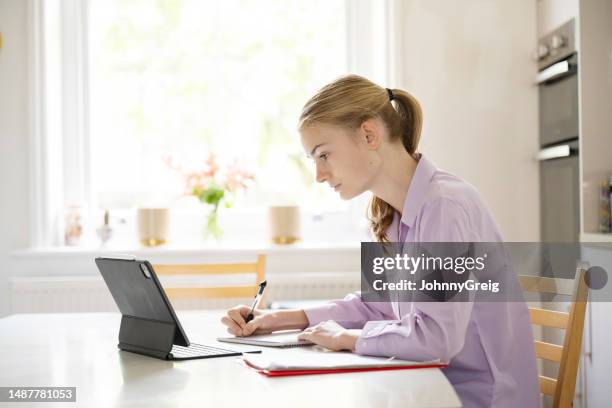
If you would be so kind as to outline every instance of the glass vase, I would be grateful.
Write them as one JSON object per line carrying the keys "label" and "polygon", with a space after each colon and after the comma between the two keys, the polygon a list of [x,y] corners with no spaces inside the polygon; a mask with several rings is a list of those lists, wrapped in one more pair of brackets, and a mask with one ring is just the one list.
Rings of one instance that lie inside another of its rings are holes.
{"label": "glass vase", "polygon": [[206,240],[213,239],[217,241],[222,237],[223,233],[218,221],[218,205],[214,205],[209,211],[207,215],[206,221],[203,228],[203,238]]}

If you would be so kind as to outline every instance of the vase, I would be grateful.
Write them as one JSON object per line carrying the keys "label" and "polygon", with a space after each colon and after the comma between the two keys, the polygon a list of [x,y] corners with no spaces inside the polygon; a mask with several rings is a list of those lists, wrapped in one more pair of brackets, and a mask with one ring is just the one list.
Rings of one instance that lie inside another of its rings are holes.
{"label": "vase", "polygon": [[218,220],[218,205],[214,205],[209,211],[206,221],[203,228],[203,236],[205,240],[211,239],[211,238],[218,241],[222,236],[223,232],[219,225]]}

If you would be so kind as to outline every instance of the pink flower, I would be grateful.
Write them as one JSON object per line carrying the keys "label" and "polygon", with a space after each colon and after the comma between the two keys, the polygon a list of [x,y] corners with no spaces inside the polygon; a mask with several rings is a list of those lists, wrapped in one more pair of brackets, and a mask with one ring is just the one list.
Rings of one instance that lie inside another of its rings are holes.
{"label": "pink flower", "polygon": [[171,155],[165,155],[162,159],[167,166],[181,175],[184,181],[185,189],[184,195],[192,195],[197,196],[204,190],[213,185],[217,186],[228,192],[234,192],[241,189],[246,190],[249,186],[249,182],[255,180],[255,174],[240,167],[238,160],[234,160],[231,164],[224,165],[218,160],[216,155],[210,153],[204,162],[203,168],[187,171],[181,166],[175,163]]}
{"label": "pink flower", "polygon": [[240,168],[236,160],[230,165],[228,166],[226,175],[225,186],[228,191],[235,191],[239,189],[245,189],[248,187],[247,182],[250,180],[254,180],[255,178],[253,174]]}

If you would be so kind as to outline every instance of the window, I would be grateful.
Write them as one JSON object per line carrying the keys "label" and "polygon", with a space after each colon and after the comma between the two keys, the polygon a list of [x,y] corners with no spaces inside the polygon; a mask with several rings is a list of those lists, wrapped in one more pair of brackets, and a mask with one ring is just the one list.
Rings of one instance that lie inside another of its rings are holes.
{"label": "window", "polygon": [[340,209],[347,207],[329,189],[315,184],[312,175],[312,165],[305,160],[296,128],[301,106],[316,90],[333,78],[348,72],[344,0],[316,0],[305,2],[289,2],[281,0],[242,0],[210,1],[195,0],[149,1],[93,0],[89,12],[90,88],[90,135],[92,151],[92,184],[95,204],[103,208],[128,208],[150,202],[159,202],[180,205],[182,200],[167,200],[179,197],[184,188],[176,174],[164,164],[163,157],[170,154],[177,162],[195,165],[204,161],[209,151],[226,160],[236,158],[256,172],[256,182],[247,197],[237,202],[238,206],[249,207],[291,201],[309,207]]}
{"label": "window", "polygon": [[[33,245],[62,244],[61,219],[66,207],[74,203],[84,206],[88,220],[99,220],[105,207],[128,215],[135,206],[162,204],[190,214],[203,211],[195,199],[182,197],[182,179],[163,162],[168,155],[187,168],[202,162],[210,152],[225,160],[237,159],[256,174],[256,183],[235,203],[235,226],[242,224],[241,214],[262,213],[268,205],[295,203],[308,213],[330,217],[335,231],[351,240],[364,229],[364,207],[367,197],[350,203],[340,200],[332,190],[314,182],[314,166],[304,155],[296,128],[300,108],[315,91],[336,77],[351,72],[367,76],[382,84],[388,81],[390,0],[314,0],[302,3],[277,0],[131,0],[31,0],[33,15],[34,98],[38,101],[34,105],[33,169],[35,189],[33,223],[42,226],[33,231]],[[86,226],[92,236],[96,221]]]}

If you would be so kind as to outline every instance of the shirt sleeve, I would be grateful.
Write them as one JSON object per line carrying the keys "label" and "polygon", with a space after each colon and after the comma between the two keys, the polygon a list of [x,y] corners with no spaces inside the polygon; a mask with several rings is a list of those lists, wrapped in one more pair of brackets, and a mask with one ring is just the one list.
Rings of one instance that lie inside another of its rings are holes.
{"label": "shirt sleeve", "polygon": [[326,320],[333,320],[345,328],[350,329],[361,329],[366,322],[370,321],[395,319],[391,305],[387,302],[363,302],[361,296],[361,292],[349,293],[344,299],[333,301],[321,306],[305,308],[304,311],[309,321],[309,327]]}
{"label": "shirt sleeve", "polygon": [[[433,302],[399,302],[397,306],[400,316],[394,321],[370,321],[365,324],[356,344],[356,350],[358,354],[377,356],[394,356],[398,358],[415,361],[425,361],[438,359],[447,364],[463,347],[473,306],[472,302],[465,301]],[[470,242],[472,235],[468,214],[462,206],[450,199],[440,198],[424,207],[420,223],[421,236],[417,239],[421,242]]]}

